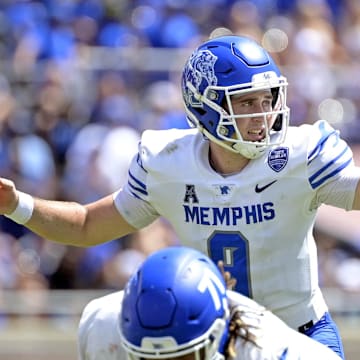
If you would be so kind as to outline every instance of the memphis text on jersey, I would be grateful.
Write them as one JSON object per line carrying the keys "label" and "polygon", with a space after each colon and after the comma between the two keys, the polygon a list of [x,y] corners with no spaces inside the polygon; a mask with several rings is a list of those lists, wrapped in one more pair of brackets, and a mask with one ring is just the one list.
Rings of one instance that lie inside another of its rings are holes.
{"label": "memphis text on jersey", "polygon": [[[221,225],[232,226],[236,226],[242,223],[249,224],[254,224],[266,221],[269,221],[275,218],[275,213],[274,204],[271,202],[266,202],[262,203],[228,207],[224,206],[208,207],[198,205],[199,201],[196,193],[194,185],[186,185],[183,209],[184,208],[185,223],[194,223],[200,225],[217,226]],[[219,197],[226,203],[226,199],[231,191],[231,186],[223,186],[219,185]]]}

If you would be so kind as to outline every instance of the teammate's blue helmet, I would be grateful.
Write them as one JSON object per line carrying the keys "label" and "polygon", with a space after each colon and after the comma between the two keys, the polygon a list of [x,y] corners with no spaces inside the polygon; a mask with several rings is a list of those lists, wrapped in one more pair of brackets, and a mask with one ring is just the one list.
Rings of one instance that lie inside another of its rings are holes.
{"label": "teammate's blue helmet", "polygon": [[[286,104],[286,98],[287,80],[282,75],[271,57],[264,49],[251,39],[239,36],[229,35],[211,39],[199,46],[192,54],[185,65],[182,76],[182,93],[187,116],[189,123],[204,133],[206,137],[231,151],[251,159],[259,157],[270,146],[280,144],[284,141],[289,121],[289,109]],[[259,90],[270,90],[273,96],[271,111],[239,115],[234,113],[231,102],[231,96],[240,95]],[[263,118],[265,128],[262,141],[248,141],[244,140],[235,122],[248,117]]]}
{"label": "teammate's blue helmet", "polygon": [[120,329],[123,345],[130,359],[160,359],[176,357],[194,353],[194,359],[200,359],[200,351],[206,360],[217,359],[223,359],[222,352],[227,335],[227,325],[229,313],[224,279],[214,263],[205,255],[193,249],[182,247],[170,247],[156,252],[148,257],[136,273],[129,281],[125,288],[120,319]]}

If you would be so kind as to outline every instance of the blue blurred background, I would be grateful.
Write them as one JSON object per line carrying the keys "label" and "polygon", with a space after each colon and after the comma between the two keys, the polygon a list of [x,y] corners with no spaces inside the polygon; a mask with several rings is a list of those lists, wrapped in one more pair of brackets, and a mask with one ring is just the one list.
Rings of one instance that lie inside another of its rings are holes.
{"label": "blue blurred background", "polygon": [[[116,190],[125,182],[129,161],[136,150],[140,134],[145,129],[183,128],[188,126],[183,112],[179,80],[183,64],[193,48],[211,35],[229,32],[254,38],[270,52],[289,80],[289,100],[292,124],[311,123],[321,118],[327,119],[351,145],[356,161],[360,166],[360,2],[356,0],[196,0],[132,0],[54,0],[32,1],[1,0],[0,5],[0,175],[14,180],[19,189],[44,198],[88,202]],[[106,291],[121,288],[137,265],[151,252],[161,247],[177,243],[176,236],[165,220],[161,220],[137,234],[89,249],[58,245],[41,238],[1,216],[0,223],[0,295],[1,331],[6,331],[16,317],[35,314],[58,319],[55,303],[48,309],[48,296],[62,290],[83,291],[95,290]],[[335,314],[347,319],[357,319],[360,314],[360,227],[357,217],[323,207],[316,224],[316,237],[319,248],[320,285],[328,290],[329,302]],[[16,294],[42,293],[38,300],[15,300]],[[90,293],[74,305],[75,316]]]}

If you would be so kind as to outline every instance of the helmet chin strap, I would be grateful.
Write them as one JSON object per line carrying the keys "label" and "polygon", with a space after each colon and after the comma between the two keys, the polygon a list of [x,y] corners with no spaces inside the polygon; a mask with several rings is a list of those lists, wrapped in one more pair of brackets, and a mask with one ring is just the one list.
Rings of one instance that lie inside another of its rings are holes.
{"label": "helmet chin strap", "polygon": [[223,141],[216,138],[203,127],[198,126],[198,128],[209,140],[214,142],[227,150],[240,155],[250,160],[258,158],[266,151],[266,147],[256,143],[252,144],[245,145],[240,143],[227,144]]}
{"label": "helmet chin strap", "polygon": [[234,143],[232,147],[234,150],[236,152],[248,159],[256,159],[263,155],[266,149],[264,146],[260,145],[254,144],[254,146],[248,145],[250,146],[244,146],[243,144],[235,143]]}

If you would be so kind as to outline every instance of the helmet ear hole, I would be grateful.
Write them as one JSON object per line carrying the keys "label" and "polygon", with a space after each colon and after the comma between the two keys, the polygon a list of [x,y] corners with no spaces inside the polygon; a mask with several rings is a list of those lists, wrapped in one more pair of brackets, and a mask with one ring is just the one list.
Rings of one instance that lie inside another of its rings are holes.
{"label": "helmet ear hole", "polygon": [[[272,129],[275,131],[281,131],[282,129],[283,115],[281,114],[279,114],[276,119],[273,125]],[[273,98],[272,103],[272,107],[275,108],[277,104],[279,97],[280,88],[278,87],[274,87],[276,88],[272,88],[271,91]]]}
{"label": "helmet ear hole", "polygon": [[282,128],[282,119],[283,121],[282,117],[283,115],[281,114],[279,115],[278,115],[273,125],[272,129],[275,131],[280,131]]}
{"label": "helmet ear hole", "polygon": [[205,110],[202,108],[196,108],[196,113],[197,111],[199,115],[204,116],[206,114],[206,110]]}
{"label": "helmet ear hole", "polygon": [[271,88],[271,93],[273,97],[272,104],[273,109],[275,107],[278,100],[279,92],[280,89],[277,87],[275,88]]}

